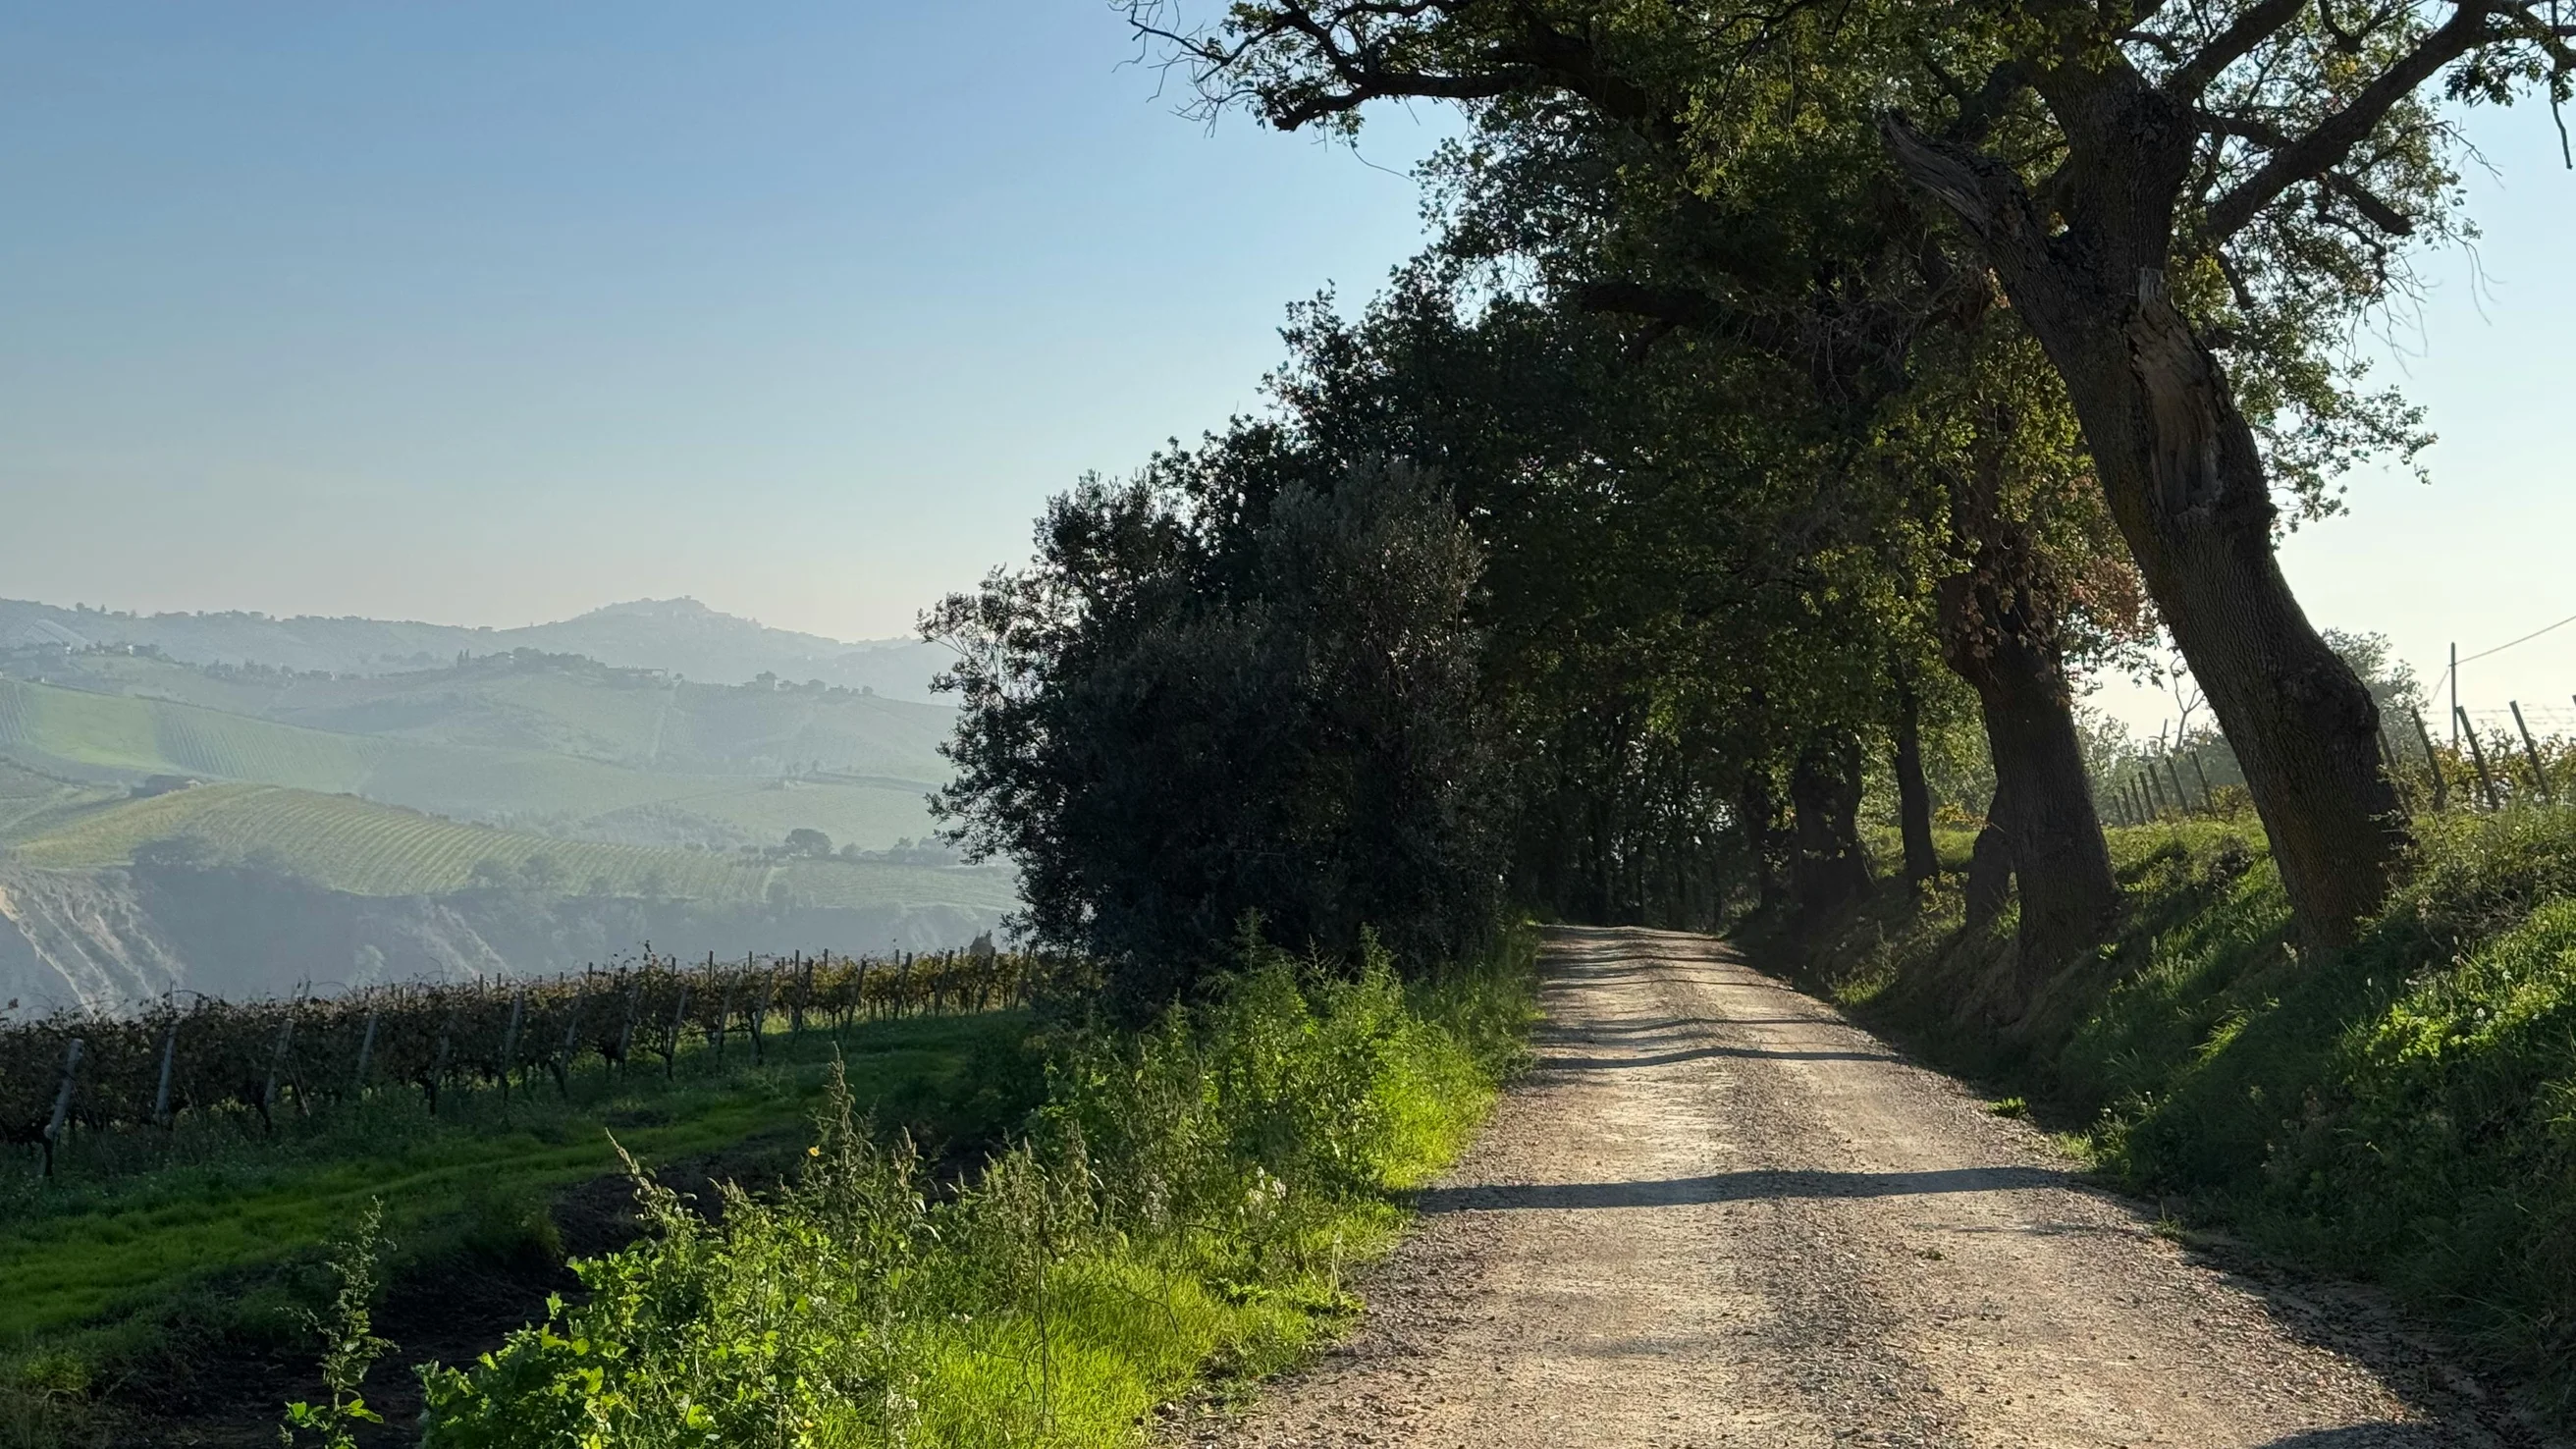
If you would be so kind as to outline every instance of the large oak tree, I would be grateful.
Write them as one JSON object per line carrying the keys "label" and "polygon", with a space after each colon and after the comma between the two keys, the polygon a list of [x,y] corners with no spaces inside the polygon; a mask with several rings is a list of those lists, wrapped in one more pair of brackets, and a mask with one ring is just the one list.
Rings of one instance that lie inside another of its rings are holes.
{"label": "large oak tree", "polygon": [[[2315,634],[2277,570],[2275,484],[2307,485],[2359,447],[2408,443],[2403,414],[2367,405],[2322,358],[2354,309],[2386,295],[2403,241],[2439,230],[2451,200],[2444,130],[2421,94],[2448,67],[2453,95],[2500,100],[2533,83],[2564,97],[2569,33],[2530,2],[2336,7],[2299,0],[1806,6],[1745,11],[1546,0],[1252,0],[1207,30],[1165,25],[1162,6],[1135,7],[1138,25],[1170,42],[1211,104],[1250,103],[1281,128],[1354,125],[1362,108],[1386,97],[1434,97],[1489,110],[1567,98],[1668,154],[1736,232],[1722,199],[1789,142],[1871,131],[1911,184],[1948,213],[1974,264],[1991,269],[2062,378],[2127,546],[2244,764],[2296,911],[2313,937],[2337,941],[2382,899],[2404,834],[2398,802],[2377,768],[2375,714],[2365,690]],[[1926,273],[1951,269],[1943,246],[1926,244]],[[2230,343],[2244,349],[2234,377],[2217,360]],[[1708,254],[1723,260],[1735,237],[1712,234]],[[1827,304],[1844,278],[1815,277]]]}

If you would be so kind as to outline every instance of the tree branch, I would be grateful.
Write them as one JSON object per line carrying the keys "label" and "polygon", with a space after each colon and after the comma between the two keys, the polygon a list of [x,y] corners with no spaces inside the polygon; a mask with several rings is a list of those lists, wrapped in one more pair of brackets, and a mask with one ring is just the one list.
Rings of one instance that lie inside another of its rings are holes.
{"label": "tree branch", "polygon": [[2452,16],[2366,86],[2350,102],[2307,133],[2276,149],[2265,163],[2211,206],[2206,225],[2207,239],[2214,244],[2233,236],[2292,184],[2331,172],[2392,108],[2412,94],[2444,66],[2495,36],[2487,23],[2493,7],[2478,0],[2460,0]]}
{"label": "tree branch", "polygon": [[2400,237],[2412,236],[2414,229],[2413,219],[2362,187],[2353,177],[2341,171],[2331,171],[2323,179],[2326,187],[2358,211],[2383,233]]}
{"label": "tree branch", "polygon": [[2265,0],[2241,14],[2164,82],[2163,89],[2175,99],[2187,103],[2195,101],[2220,74],[2298,17],[2308,0]]}

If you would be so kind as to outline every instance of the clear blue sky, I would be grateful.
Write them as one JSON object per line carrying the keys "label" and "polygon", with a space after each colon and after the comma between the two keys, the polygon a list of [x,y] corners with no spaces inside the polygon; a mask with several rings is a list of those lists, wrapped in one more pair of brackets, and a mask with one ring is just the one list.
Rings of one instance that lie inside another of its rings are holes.
{"label": "clear blue sky", "polygon": [[633,597],[691,593],[718,607],[847,638],[905,633],[920,606],[1025,551],[1037,507],[1087,469],[1126,471],[1168,435],[1189,436],[1254,403],[1285,304],[1333,282],[1356,299],[1420,243],[1415,187],[1400,174],[1435,138],[1430,126],[1383,125],[1359,156],[1233,122],[1217,131],[1177,118],[1108,5],[1092,0],[812,3],[10,4],[0,14],[0,595],[166,609],[238,607],[516,625]]}
{"label": "clear blue sky", "polygon": [[[1439,111],[1375,115],[1359,156],[1229,121],[1213,133],[1173,116],[1107,5],[1088,0],[714,4],[0,4],[0,595],[154,608],[246,608],[520,624],[634,596],[691,593],[719,607],[846,638],[898,634],[933,596],[1023,554],[1035,508],[1086,469],[1125,471],[1166,435],[1190,435],[1253,403],[1284,305],[1332,282],[1357,299],[1419,243],[1415,190],[1401,172],[1446,125]],[[2565,449],[2576,307],[2562,267],[2576,202],[2544,114],[2525,109],[2472,123],[2503,177],[2475,180],[2483,293],[2465,256],[2441,257],[2404,373],[2442,434],[2433,488],[2378,474],[2352,480],[2352,514],[2294,539],[2287,567],[2319,622],[2388,633],[2430,679],[2449,639],[2471,652],[2576,612],[2576,494]],[[2576,625],[2469,668],[2468,703],[2557,701],[2576,691]],[[2166,706],[2113,689],[2101,698],[2149,728]]]}

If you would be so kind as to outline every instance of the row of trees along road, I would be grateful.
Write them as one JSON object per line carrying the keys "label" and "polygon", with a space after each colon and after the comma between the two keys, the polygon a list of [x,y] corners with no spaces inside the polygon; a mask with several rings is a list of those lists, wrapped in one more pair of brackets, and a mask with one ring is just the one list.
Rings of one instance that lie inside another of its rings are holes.
{"label": "row of trees along road", "polygon": [[2100,940],[2118,899],[2088,784],[2070,676],[2139,655],[2163,626],[2189,662],[2238,756],[2304,930],[2330,944],[2381,903],[2405,835],[2366,689],[2300,614],[2272,554],[2282,517],[2330,512],[2335,474],[2374,452],[2408,460],[2428,440],[2402,397],[2369,391],[2346,343],[2367,313],[2404,294],[2410,250],[2458,231],[2455,143],[2435,87],[2460,104],[2566,92],[2569,32],[2526,3],[2333,7],[2308,0],[1785,5],[1747,12],[1530,0],[1246,1],[1209,23],[1139,0],[1127,19],[1215,111],[1248,106],[1282,129],[1354,130],[1372,103],[1441,99],[1472,123],[1427,169],[1438,240],[1354,319],[1322,300],[1293,314],[1269,412],[1057,501],[1032,566],[947,601],[924,628],[958,649],[966,713],[944,810],[966,844],[1021,863],[1036,935],[1122,963],[1141,1000],[1164,994],[1256,911],[1282,939],[1350,950],[1368,925],[1453,948],[1504,898],[1591,919],[1709,921],[1738,881],[1805,915],[1829,913],[1870,884],[1856,823],[1867,771],[1892,773],[1909,877],[1933,874],[1927,764],[1963,735],[1982,737],[1993,781],[1966,893],[1972,921],[2019,897],[2019,968],[2031,978]]}
{"label": "row of trees along road", "polygon": [[2414,415],[2391,396],[2364,396],[2338,347],[2357,314],[2403,284],[2403,251],[2455,228],[2454,137],[2439,105],[2566,99],[2576,27],[2529,0],[2177,0],[1788,4],[1739,10],[1521,0],[1356,0],[1313,6],[1252,0],[1198,29],[1155,2],[1131,6],[1131,20],[1188,71],[1210,108],[1247,103],[1280,128],[1353,128],[1372,101],[1431,97],[1465,106],[1485,157],[1600,164],[1605,215],[1554,218],[1588,241],[1557,279],[1585,304],[1717,333],[1806,362],[1825,402],[1903,387],[1929,334],[1981,312],[1992,287],[2045,356],[2128,554],[2238,753],[2303,929],[2332,943],[2381,902],[2404,838],[2403,811],[2380,770],[2370,697],[2302,615],[2275,563],[2276,492],[2313,509],[2328,475],[2363,451],[2418,447]]}

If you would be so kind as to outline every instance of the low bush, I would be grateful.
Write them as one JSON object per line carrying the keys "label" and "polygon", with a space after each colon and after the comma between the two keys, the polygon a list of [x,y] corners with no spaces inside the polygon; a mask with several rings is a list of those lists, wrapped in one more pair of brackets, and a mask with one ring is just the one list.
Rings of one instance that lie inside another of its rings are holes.
{"label": "low bush", "polygon": [[1055,1044],[1048,1097],[1023,1134],[959,1191],[939,1193],[906,1139],[878,1144],[836,1088],[799,1181],[767,1200],[728,1190],[717,1214],[701,1214],[638,1171],[638,1197],[656,1232],[635,1248],[575,1265],[592,1296],[517,1334],[474,1366],[429,1373],[426,1444],[435,1449],[612,1445],[1100,1444],[1135,1437],[1153,1409],[1202,1376],[1253,1376],[1293,1362],[1347,1306],[1342,1271],[1385,1245],[1402,1219],[1397,1191],[1421,1183],[1461,1146],[1518,1053],[1529,1009],[1526,941],[1485,967],[1408,985],[1373,946],[1357,974],[1335,974],[1260,946],[1199,1005],[1173,1008],[1141,1033],[1068,1032]]}

